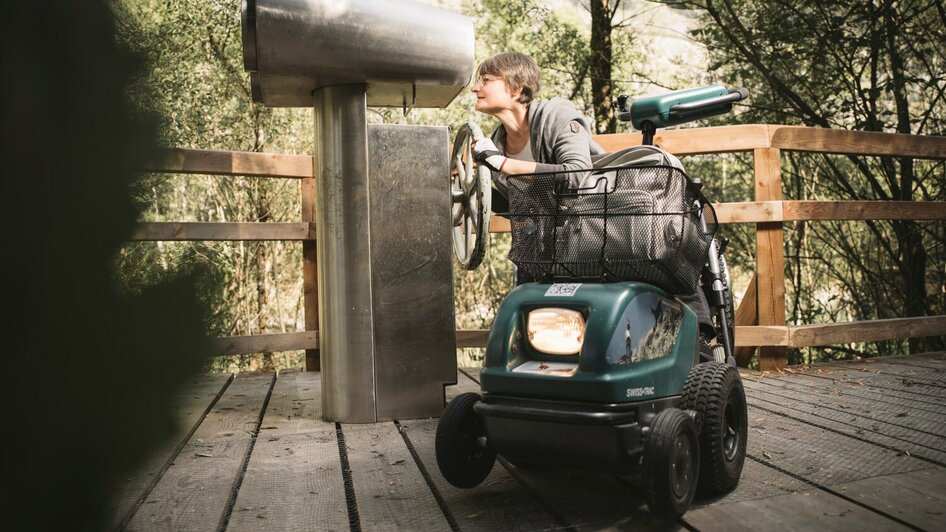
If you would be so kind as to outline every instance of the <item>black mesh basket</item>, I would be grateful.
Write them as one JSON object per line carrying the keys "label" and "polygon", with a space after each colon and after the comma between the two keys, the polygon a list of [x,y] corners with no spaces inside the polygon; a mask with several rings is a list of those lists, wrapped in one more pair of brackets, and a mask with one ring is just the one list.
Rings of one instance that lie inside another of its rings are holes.
{"label": "black mesh basket", "polygon": [[717,228],[715,213],[683,171],[671,166],[648,166],[601,169],[516,176],[509,179],[509,215],[512,231],[510,258],[520,269],[542,282],[592,282],[639,281],[655,285],[673,293],[691,293],[706,261],[708,246]]}

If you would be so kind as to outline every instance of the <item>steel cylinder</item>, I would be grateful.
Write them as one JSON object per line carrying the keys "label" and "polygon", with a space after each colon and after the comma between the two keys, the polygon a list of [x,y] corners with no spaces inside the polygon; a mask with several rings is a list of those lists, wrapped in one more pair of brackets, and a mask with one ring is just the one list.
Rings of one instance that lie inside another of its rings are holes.
{"label": "steel cylinder", "polygon": [[316,225],[319,286],[319,308],[326,310],[319,314],[320,347],[322,354],[322,414],[328,419],[359,423],[376,421],[373,344],[374,338],[371,272],[369,193],[369,177],[365,94],[363,85],[341,85],[319,89],[314,96],[315,122]]}
{"label": "steel cylinder", "polygon": [[312,105],[312,91],[332,85],[365,84],[369,106],[443,107],[449,104],[471,79],[474,63],[474,41],[472,20],[468,17],[442,9],[406,0],[244,0],[242,16],[244,60],[246,70],[250,72],[254,100],[276,107],[307,107]]}

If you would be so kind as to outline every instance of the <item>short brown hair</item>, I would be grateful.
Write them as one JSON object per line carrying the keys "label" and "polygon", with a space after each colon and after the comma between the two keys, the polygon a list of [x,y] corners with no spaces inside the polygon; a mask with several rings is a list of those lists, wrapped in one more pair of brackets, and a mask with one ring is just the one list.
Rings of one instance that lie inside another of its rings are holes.
{"label": "short brown hair", "polygon": [[479,65],[476,76],[490,75],[502,78],[511,90],[522,89],[518,99],[520,103],[527,104],[531,102],[541,88],[540,81],[541,74],[539,66],[527,55],[515,52],[504,52],[488,58]]}

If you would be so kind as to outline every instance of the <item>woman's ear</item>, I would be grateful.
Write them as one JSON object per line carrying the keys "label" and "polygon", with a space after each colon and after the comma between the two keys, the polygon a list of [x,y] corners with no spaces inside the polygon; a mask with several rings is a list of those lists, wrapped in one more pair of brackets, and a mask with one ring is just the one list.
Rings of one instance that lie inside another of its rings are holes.
{"label": "woman's ear", "polygon": [[507,84],[506,85],[506,89],[511,98],[515,100],[515,101],[519,101],[519,99],[522,93],[523,87],[518,87],[514,89]]}

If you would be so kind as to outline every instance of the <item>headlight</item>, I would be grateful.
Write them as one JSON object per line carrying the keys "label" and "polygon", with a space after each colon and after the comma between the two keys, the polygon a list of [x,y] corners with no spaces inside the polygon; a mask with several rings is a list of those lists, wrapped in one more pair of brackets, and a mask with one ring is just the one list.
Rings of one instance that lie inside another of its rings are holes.
{"label": "headlight", "polygon": [[527,332],[529,341],[532,347],[544,353],[559,355],[568,355],[577,354],[580,350],[582,345],[585,327],[584,319],[581,313],[575,310],[560,308],[542,308],[531,311],[528,316]]}

